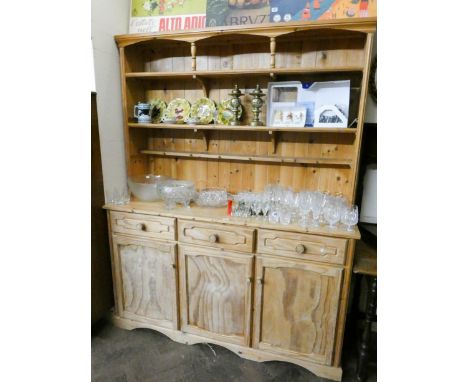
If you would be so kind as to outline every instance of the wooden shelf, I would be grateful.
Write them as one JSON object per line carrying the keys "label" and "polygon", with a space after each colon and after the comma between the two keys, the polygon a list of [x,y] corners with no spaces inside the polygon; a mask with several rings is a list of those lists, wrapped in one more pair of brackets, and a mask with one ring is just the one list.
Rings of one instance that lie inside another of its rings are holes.
{"label": "wooden shelf", "polygon": [[293,68],[275,68],[253,69],[234,70],[214,71],[193,71],[189,72],[185,71],[181,72],[134,72],[126,73],[126,78],[149,79],[168,79],[195,78],[199,77],[210,78],[232,77],[241,75],[244,76],[261,76],[261,75],[273,77],[276,75],[281,75],[294,74],[301,75],[325,73],[348,72],[362,72],[363,68],[358,66],[338,66],[336,67],[319,68],[315,67]]}
{"label": "wooden shelf", "polygon": [[253,127],[248,125],[234,126],[213,124],[211,125],[199,125],[177,124],[154,124],[132,123],[128,123],[128,127],[132,128],[149,129],[172,129],[189,130],[228,131],[243,131],[266,132],[290,132],[313,133],[334,133],[355,134],[357,130],[356,128],[315,128],[311,127],[307,128],[306,127],[300,128],[277,127],[261,126]]}
{"label": "wooden shelf", "polygon": [[247,161],[266,162],[300,164],[306,164],[320,166],[334,166],[351,168],[352,160],[348,159],[315,158],[309,157],[290,157],[270,156],[266,156],[235,154],[217,154],[202,152],[184,152],[170,151],[148,150],[141,150],[140,153],[159,156],[196,158],[215,159],[239,161]]}

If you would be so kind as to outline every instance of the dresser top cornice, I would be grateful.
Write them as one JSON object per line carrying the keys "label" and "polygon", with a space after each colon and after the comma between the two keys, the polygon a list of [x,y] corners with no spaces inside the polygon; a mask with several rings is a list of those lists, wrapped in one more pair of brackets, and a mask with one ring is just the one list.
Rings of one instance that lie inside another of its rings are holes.
{"label": "dresser top cornice", "polygon": [[162,32],[135,34],[126,34],[114,36],[116,42],[119,47],[123,47],[145,41],[156,39],[164,39],[191,42],[215,36],[226,34],[248,34],[269,37],[275,37],[294,32],[316,29],[331,29],[366,33],[375,32],[377,23],[377,17],[369,17],[365,18],[328,20],[308,21],[301,21],[290,23],[267,23],[251,25],[241,25],[210,27],[199,29],[183,30]]}

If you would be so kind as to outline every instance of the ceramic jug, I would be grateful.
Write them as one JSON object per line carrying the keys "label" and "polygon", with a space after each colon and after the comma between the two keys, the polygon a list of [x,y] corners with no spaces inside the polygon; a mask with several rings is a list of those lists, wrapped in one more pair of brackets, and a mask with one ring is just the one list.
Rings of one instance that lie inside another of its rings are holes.
{"label": "ceramic jug", "polygon": [[134,106],[134,117],[138,119],[138,123],[151,123],[151,118],[150,114],[151,104],[147,103],[138,102],[138,104]]}

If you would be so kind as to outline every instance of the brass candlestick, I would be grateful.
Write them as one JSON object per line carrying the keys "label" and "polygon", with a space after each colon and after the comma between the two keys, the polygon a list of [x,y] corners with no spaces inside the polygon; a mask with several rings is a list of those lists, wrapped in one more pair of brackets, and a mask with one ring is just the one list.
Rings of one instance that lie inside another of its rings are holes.
{"label": "brass candlestick", "polygon": [[235,126],[240,125],[240,113],[241,103],[239,97],[243,95],[239,89],[237,83],[229,95],[233,98],[229,101],[229,108],[232,112],[234,114],[234,118],[230,123],[230,125]]}
{"label": "brass candlestick", "polygon": [[260,110],[264,103],[264,102],[261,97],[264,97],[266,94],[262,92],[262,91],[259,84],[257,84],[255,90],[250,93],[249,93],[252,97],[253,95],[252,104],[252,109],[254,116],[254,120],[249,124],[254,127],[258,126],[262,126],[263,124],[259,119]]}

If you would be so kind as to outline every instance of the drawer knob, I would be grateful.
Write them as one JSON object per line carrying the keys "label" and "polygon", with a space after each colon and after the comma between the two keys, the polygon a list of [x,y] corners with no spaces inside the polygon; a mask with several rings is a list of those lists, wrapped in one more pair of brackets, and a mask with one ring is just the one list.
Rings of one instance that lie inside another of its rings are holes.
{"label": "drawer knob", "polygon": [[215,243],[218,242],[218,235],[216,234],[210,234],[209,236],[209,240],[211,243]]}
{"label": "drawer knob", "polygon": [[323,60],[327,59],[327,53],[325,51],[321,51],[320,54],[320,58]]}
{"label": "drawer knob", "polygon": [[145,224],[141,223],[138,223],[136,226],[137,229],[143,231],[147,230],[146,229],[146,228]]}
{"label": "drawer knob", "polygon": [[302,244],[298,244],[295,249],[297,254],[302,254],[304,253],[306,249],[304,245]]}

